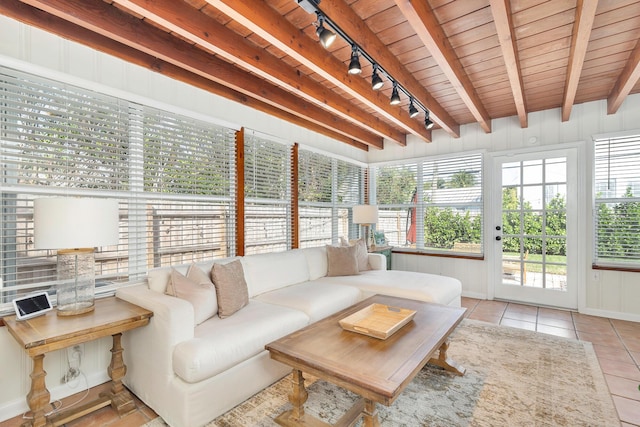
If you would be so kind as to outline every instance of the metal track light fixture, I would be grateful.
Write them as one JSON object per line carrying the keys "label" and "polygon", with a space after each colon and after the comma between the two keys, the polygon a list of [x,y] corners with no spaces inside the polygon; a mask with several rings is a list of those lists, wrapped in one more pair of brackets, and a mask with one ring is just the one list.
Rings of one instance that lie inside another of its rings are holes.
{"label": "metal track light fixture", "polygon": [[317,26],[316,33],[322,46],[326,49],[329,48],[336,38],[336,34],[330,30],[324,27],[324,22],[326,18],[321,12],[317,12]]}
{"label": "metal track light fixture", "polygon": [[372,84],[372,88],[373,90],[377,90],[381,89],[384,85],[384,82],[378,73],[378,67],[377,63],[373,63]]}
{"label": "metal track light fixture", "polygon": [[434,124],[430,119],[430,114],[428,110],[426,108],[425,110],[425,118],[424,123],[425,127],[427,130],[431,130],[433,128]]}
{"label": "metal track light fixture", "polygon": [[400,104],[401,100],[398,91],[398,83],[395,81],[393,81],[393,85],[392,94],[390,98],[390,104],[392,105],[396,105]]}
{"label": "metal track light fixture", "polygon": [[414,103],[414,99],[412,96],[410,99],[409,114],[411,118],[415,118],[419,113],[418,109],[415,107]]}
{"label": "metal track light fixture", "polygon": [[371,77],[372,90],[380,90],[384,85],[384,81],[380,75],[384,75],[387,79],[393,83],[393,87],[390,102],[391,106],[401,104],[400,91],[404,93],[410,100],[408,112],[410,117],[415,119],[419,114],[419,107],[423,110],[425,114],[424,124],[426,129],[430,130],[434,127],[434,123],[430,118],[430,113],[428,109],[406,89],[402,86],[390,75],[382,68],[378,64],[367,52],[363,50],[339,27],[326,16],[322,11],[319,6],[322,0],[293,0],[309,14],[315,13],[317,17],[316,26],[316,34],[321,45],[326,49],[330,47],[338,35],[352,47],[352,51],[348,68],[348,73],[353,75],[362,73],[362,67],[360,61],[360,57],[364,57],[372,65],[373,69]]}
{"label": "metal track light fixture", "polygon": [[362,70],[359,60],[358,48],[357,45],[353,44],[352,46],[352,50],[351,59],[349,64],[348,73],[351,74],[360,74]]}

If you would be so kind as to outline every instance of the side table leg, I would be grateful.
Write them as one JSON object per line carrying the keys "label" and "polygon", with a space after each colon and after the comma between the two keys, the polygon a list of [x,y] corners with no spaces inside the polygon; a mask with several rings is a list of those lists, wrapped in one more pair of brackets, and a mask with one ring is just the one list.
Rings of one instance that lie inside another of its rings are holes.
{"label": "side table leg", "polygon": [[110,364],[107,371],[112,381],[109,395],[111,399],[111,407],[116,410],[121,417],[136,410],[135,403],[129,391],[125,388],[121,381],[126,373],[126,365],[124,364],[122,355],[123,349],[121,343],[122,333],[113,334],[113,345],[111,351],[112,355]]}
{"label": "side table leg", "polygon": [[451,372],[459,376],[463,376],[467,369],[463,367],[453,360],[447,357],[447,350],[449,346],[449,342],[445,341],[440,348],[438,358],[431,358],[428,363],[441,367],[447,371]]}
{"label": "side table leg", "polygon": [[33,369],[30,375],[31,381],[31,385],[29,393],[27,395],[27,403],[33,414],[33,421],[22,424],[27,426],[40,427],[45,426],[47,422],[45,414],[50,401],[50,394],[46,387],[45,379],[46,373],[43,368],[44,354],[41,355],[33,356]]}

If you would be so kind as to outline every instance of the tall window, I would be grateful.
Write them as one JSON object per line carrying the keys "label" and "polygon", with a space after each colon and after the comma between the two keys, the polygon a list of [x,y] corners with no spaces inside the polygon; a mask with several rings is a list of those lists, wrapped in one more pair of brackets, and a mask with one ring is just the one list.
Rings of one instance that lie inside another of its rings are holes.
{"label": "tall window", "polygon": [[362,203],[364,191],[364,167],[347,161],[306,149],[299,149],[298,182],[299,200],[300,247],[310,247],[337,243],[339,237],[354,238],[358,236],[357,228],[351,222],[351,206]]}
{"label": "tall window", "polygon": [[54,289],[56,277],[56,251],[33,249],[33,200],[38,197],[73,196],[118,199],[120,208],[120,237],[118,246],[98,248],[96,259],[96,273],[98,292],[110,284],[132,280],[143,276],[148,268],[219,256],[235,255],[233,230],[235,201],[234,180],[234,130],[154,109],[106,95],[5,68],[0,68],[0,141],[2,189],[0,195],[3,213],[0,231],[0,302],[10,301],[16,294],[38,289]]}
{"label": "tall window", "polygon": [[600,137],[595,139],[594,154],[594,189],[595,193],[594,222],[594,265],[611,267],[640,268],[640,168],[640,133],[623,136]]}
{"label": "tall window", "polygon": [[482,191],[482,154],[466,155],[425,160],[400,164],[376,166],[376,201],[379,206],[379,221],[375,229],[383,233],[391,245],[426,251],[440,252],[457,251],[458,243],[469,243],[473,245],[464,245],[464,252],[482,253],[483,210]]}
{"label": "tall window", "polygon": [[245,255],[291,249],[291,188],[290,184],[291,180],[291,144],[278,142],[250,131],[245,131]]}

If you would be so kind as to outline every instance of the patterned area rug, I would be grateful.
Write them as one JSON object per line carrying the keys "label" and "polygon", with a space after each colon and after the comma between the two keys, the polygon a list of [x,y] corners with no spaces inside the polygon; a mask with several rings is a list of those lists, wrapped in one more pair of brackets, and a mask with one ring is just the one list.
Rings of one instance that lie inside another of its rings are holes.
{"label": "patterned area rug", "polygon": [[[591,344],[583,342],[465,319],[452,336],[448,355],[468,369],[464,377],[459,377],[429,365],[418,374],[391,407],[378,405],[380,421],[383,426],[403,427],[432,426],[616,426],[620,424],[604,379]],[[274,427],[273,417],[290,408],[287,398],[291,386],[288,376],[209,423],[207,427]],[[332,384],[307,376],[309,399],[305,406],[306,411],[326,422],[334,423],[358,397]],[[165,425],[161,420],[157,419],[147,425],[156,427]]]}

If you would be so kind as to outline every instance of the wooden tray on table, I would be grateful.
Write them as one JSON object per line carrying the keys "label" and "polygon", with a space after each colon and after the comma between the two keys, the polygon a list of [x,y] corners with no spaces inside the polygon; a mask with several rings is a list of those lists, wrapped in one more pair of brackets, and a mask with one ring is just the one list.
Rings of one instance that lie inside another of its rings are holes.
{"label": "wooden tray on table", "polygon": [[413,319],[417,311],[382,304],[374,303],[345,318],[338,321],[343,329],[381,339],[386,339]]}

